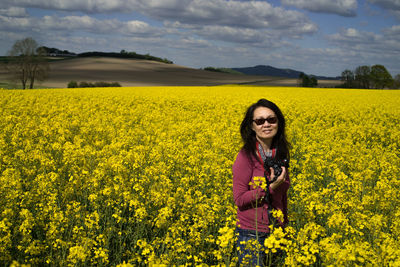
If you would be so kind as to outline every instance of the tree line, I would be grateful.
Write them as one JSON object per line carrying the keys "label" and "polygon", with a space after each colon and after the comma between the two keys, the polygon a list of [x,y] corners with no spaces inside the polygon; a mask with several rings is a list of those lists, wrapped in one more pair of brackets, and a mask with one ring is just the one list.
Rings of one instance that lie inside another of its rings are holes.
{"label": "tree line", "polygon": [[396,75],[394,79],[392,76],[383,65],[376,64],[378,65],[369,66],[365,65],[357,67],[354,71],[347,69],[343,71],[341,75],[341,79],[343,83],[340,87],[343,88],[351,88],[374,89],[382,89],[386,88],[389,89],[400,89],[400,74]]}
{"label": "tree line", "polygon": [[142,59],[156,61],[169,64],[173,64],[173,61],[169,60],[165,58],[156,57],[149,54],[141,55],[143,54],[138,54],[135,52],[128,52],[122,49],[119,53],[115,52],[96,52],[98,51],[91,52],[87,52],[81,53],[76,56],[81,57],[88,57],[99,56],[106,57],[123,58]]}
{"label": "tree line", "polygon": [[[378,65],[369,66],[365,65],[357,67],[354,71],[347,69],[342,72],[341,77],[342,85],[335,86],[338,88],[349,88],[372,89],[400,89],[400,73],[393,78],[392,76],[383,65],[376,64]],[[307,75],[301,72],[298,79],[298,85],[302,87],[318,87],[318,81],[316,77],[311,75]]]}

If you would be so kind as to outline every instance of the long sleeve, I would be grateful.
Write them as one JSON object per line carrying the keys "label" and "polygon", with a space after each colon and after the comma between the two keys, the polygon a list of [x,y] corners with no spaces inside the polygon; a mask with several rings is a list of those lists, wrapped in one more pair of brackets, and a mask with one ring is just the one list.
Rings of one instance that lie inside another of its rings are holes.
{"label": "long sleeve", "polygon": [[249,184],[253,176],[253,165],[246,154],[244,150],[241,150],[238,155],[234,163],[232,168],[233,176],[233,195],[236,206],[241,210],[251,208],[253,203],[258,199],[265,196],[265,192],[261,188],[251,189]]}

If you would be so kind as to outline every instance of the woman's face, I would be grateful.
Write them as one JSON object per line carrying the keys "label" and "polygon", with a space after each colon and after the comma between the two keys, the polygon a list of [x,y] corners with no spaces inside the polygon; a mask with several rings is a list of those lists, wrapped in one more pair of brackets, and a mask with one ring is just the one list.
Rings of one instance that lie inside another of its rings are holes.
{"label": "woman's face", "polygon": [[[270,109],[265,107],[259,107],[254,110],[253,117],[252,128],[256,134],[257,138],[262,140],[263,141],[272,141],[273,137],[277,134],[278,128],[278,122],[277,117],[273,110]],[[255,121],[256,121],[263,124],[258,125]]]}

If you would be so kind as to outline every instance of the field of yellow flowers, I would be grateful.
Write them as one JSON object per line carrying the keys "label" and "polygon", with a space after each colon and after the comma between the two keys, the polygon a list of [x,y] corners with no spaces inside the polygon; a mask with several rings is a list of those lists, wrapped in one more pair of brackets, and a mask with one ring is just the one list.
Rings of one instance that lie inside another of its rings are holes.
{"label": "field of yellow flowers", "polygon": [[241,146],[239,126],[247,107],[260,98],[272,100],[280,107],[287,119],[288,137],[292,145],[290,173],[292,185],[289,191],[289,226],[285,234],[277,228],[266,242],[271,254],[278,248],[286,252],[281,261],[290,266],[400,266],[400,91],[369,90],[316,89],[273,87],[218,86],[214,87],[156,87],[29,90],[0,90],[0,265],[21,264],[63,266],[129,266],[160,264],[171,265],[234,265],[236,260],[234,231],[236,210],[233,200],[231,167]]}

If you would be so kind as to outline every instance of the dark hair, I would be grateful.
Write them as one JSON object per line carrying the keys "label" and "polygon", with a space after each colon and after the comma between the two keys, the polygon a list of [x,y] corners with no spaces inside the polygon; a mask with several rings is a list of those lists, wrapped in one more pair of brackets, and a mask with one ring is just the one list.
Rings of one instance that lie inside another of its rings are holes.
{"label": "dark hair", "polygon": [[256,149],[256,143],[257,141],[255,132],[252,129],[253,118],[254,112],[258,107],[265,107],[270,109],[274,112],[278,119],[278,130],[272,141],[271,148],[275,148],[277,151],[276,158],[280,160],[286,159],[290,159],[289,149],[291,144],[287,140],[285,130],[285,120],[283,115],[281,111],[276,104],[268,100],[264,99],[260,99],[249,107],[246,112],[243,120],[240,127],[240,132],[244,143],[243,148],[249,156],[252,155],[256,158],[258,158],[255,151]]}

